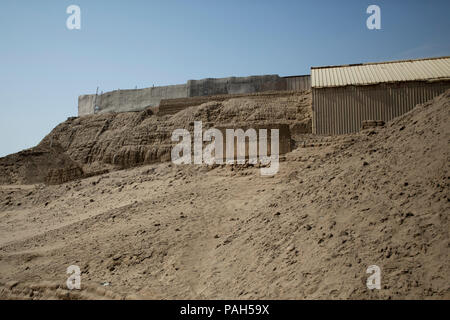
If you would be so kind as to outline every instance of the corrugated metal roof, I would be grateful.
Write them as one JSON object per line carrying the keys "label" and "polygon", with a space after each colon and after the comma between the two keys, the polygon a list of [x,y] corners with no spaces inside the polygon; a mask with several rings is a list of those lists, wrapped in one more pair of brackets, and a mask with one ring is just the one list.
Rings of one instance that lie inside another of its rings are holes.
{"label": "corrugated metal roof", "polygon": [[351,85],[366,85],[387,82],[414,81],[445,79],[450,79],[450,56],[445,57],[433,58],[414,60],[408,60],[351,65],[318,67],[311,67],[311,74],[312,88],[335,87]]}

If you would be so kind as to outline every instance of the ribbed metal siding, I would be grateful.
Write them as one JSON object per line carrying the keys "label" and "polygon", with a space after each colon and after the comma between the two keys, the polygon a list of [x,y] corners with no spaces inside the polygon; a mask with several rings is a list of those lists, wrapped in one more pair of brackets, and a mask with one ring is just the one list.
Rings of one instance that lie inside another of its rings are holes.
{"label": "ribbed metal siding", "polygon": [[310,75],[305,75],[303,76],[299,76],[285,77],[286,80],[287,90],[294,91],[300,91],[307,90],[311,89],[311,79]]}
{"label": "ribbed metal siding", "polygon": [[387,84],[381,84],[373,86],[350,86],[344,87],[312,89],[313,103],[313,132],[317,134],[326,135],[336,135],[359,132],[363,120],[382,120],[386,122],[407,112],[413,108],[418,104],[423,103],[441,94],[450,88],[450,81],[440,81],[438,82],[410,82]]}
{"label": "ribbed metal siding", "polygon": [[438,58],[433,58],[413,60],[361,64],[357,65],[336,66],[322,67],[311,67],[312,88],[337,87],[351,85],[363,85],[383,83],[404,82],[411,81],[439,80],[450,79],[450,57],[442,57]]}

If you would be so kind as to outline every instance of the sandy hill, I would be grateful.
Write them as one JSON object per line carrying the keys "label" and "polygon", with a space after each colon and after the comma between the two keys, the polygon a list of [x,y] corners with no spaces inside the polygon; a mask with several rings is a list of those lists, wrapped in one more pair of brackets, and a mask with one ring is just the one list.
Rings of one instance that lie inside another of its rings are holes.
{"label": "sandy hill", "polygon": [[[167,162],[147,164],[139,158],[141,166],[56,185],[4,185],[0,187],[0,298],[133,298],[257,298],[272,299],[361,298],[365,299],[450,298],[449,242],[450,90],[432,101],[415,107],[412,111],[380,128],[342,137],[316,138],[315,147],[300,147],[289,153],[274,177],[261,177],[258,168],[221,166],[213,169],[203,166],[175,166]],[[129,158],[119,145],[130,145],[136,131],[149,130],[142,123],[162,120],[140,113],[96,116],[72,120],[57,127],[52,133],[63,152],[82,166],[96,162],[113,164],[115,151],[124,166]],[[247,120],[260,117],[251,100],[245,108],[231,100],[218,107],[211,103],[189,109],[164,120],[166,126],[186,118],[200,116],[215,121],[227,112],[236,116],[248,113]],[[65,290],[66,267],[76,264],[82,269],[82,291]],[[369,291],[366,286],[366,267],[374,264],[382,268],[381,290]],[[83,139],[95,132],[99,134],[97,140]],[[163,130],[155,124],[155,131]]]}
{"label": "sandy hill", "polygon": [[94,175],[105,170],[114,170],[170,160],[170,151],[173,144],[170,140],[173,129],[180,128],[193,129],[193,120],[203,121],[205,127],[225,125],[231,123],[240,123],[248,125],[278,122],[289,124],[293,135],[311,132],[311,91],[302,92],[281,92],[262,95],[253,95],[225,100],[221,97],[220,101],[210,101],[199,106],[187,108],[176,114],[167,116],[156,115],[149,109],[139,112],[111,113],[72,118],[60,124],[35,147],[0,159],[0,184],[18,183],[23,184],[46,182],[55,183],[65,182],[88,175]]}

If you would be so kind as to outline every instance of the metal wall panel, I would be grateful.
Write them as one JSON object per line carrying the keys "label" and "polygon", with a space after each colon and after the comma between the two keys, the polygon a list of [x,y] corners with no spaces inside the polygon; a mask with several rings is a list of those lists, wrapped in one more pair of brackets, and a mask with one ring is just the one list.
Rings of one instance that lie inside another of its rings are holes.
{"label": "metal wall panel", "polygon": [[351,86],[331,88],[312,88],[313,104],[313,133],[323,135],[337,135],[358,132],[361,128],[362,121],[367,120],[382,120],[386,122],[409,111],[417,105],[425,102],[441,94],[450,88],[450,81],[438,81],[434,82],[408,82],[372,85],[368,86]]}
{"label": "metal wall panel", "polygon": [[297,76],[285,77],[286,80],[287,90],[292,91],[300,91],[307,90],[311,89],[311,79],[310,75],[304,75],[302,76]]}

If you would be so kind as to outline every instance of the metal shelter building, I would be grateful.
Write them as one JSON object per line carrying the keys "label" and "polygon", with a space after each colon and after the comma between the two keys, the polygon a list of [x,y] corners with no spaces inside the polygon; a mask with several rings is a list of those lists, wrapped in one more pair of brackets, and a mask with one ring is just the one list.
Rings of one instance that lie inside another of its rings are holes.
{"label": "metal shelter building", "polygon": [[450,57],[441,57],[422,59],[337,66],[311,67],[311,81],[313,105],[313,133],[324,135],[334,135],[358,132],[361,128],[362,122],[366,120],[381,120],[386,122],[407,112],[419,104],[426,102],[450,88]]}

